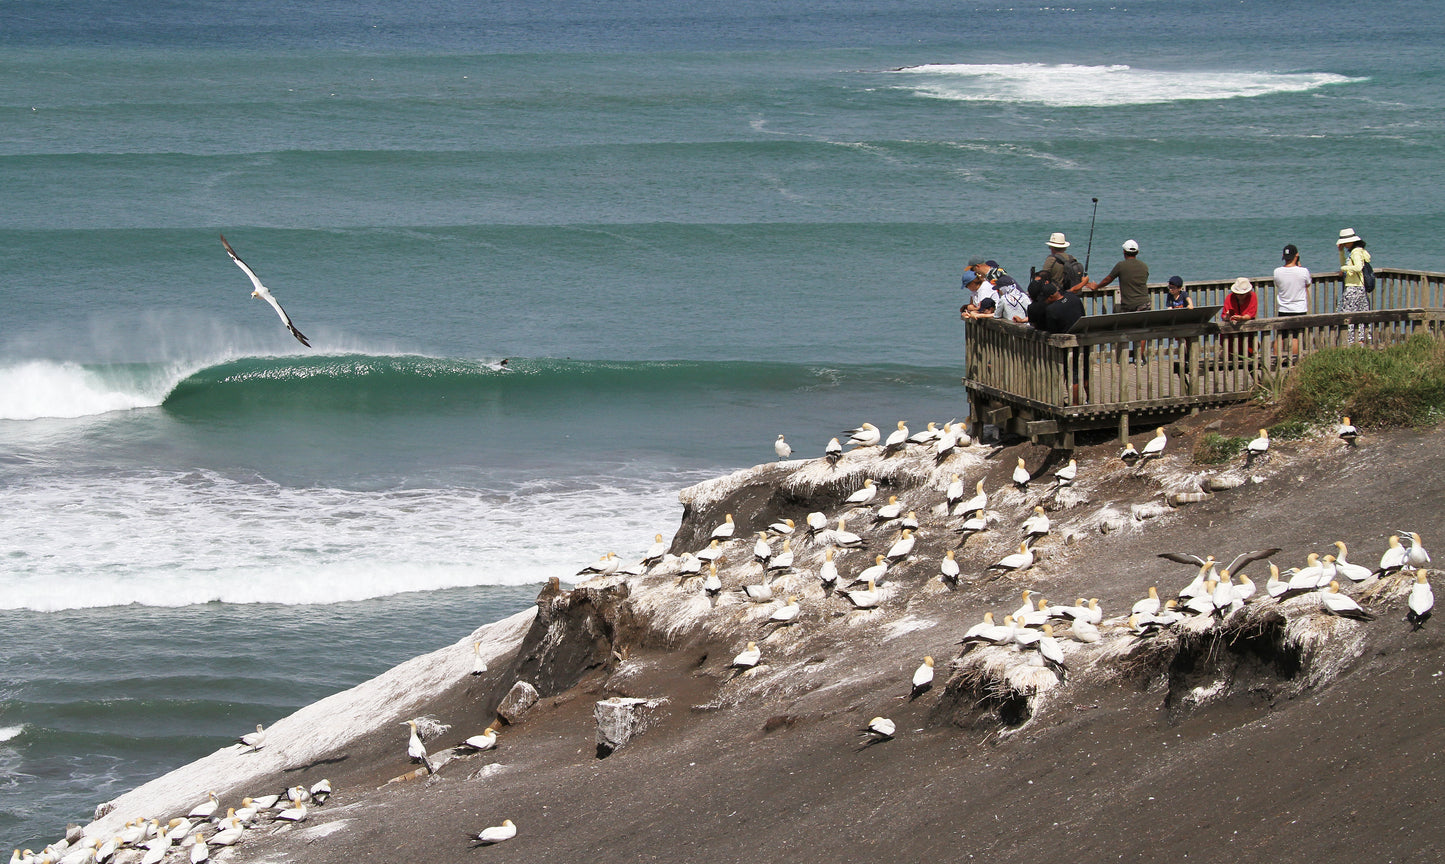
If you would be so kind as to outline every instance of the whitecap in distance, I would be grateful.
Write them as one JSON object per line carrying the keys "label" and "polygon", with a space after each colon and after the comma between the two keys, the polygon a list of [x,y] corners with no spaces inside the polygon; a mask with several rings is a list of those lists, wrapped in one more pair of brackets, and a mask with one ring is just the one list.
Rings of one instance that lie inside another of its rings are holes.
{"label": "whitecap in distance", "polygon": [[1322,72],[1250,72],[1181,71],[1137,69],[1126,65],[1089,66],[1084,65],[1017,64],[932,64],[900,68],[889,73],[913,79],[900,86],[921,96],[952,101],[975,102],[1029,103],[1057,107],[1110,107],[1194,100],[1218,100],[1310,91],[1327,86],[1359,82],[1367,79]]}

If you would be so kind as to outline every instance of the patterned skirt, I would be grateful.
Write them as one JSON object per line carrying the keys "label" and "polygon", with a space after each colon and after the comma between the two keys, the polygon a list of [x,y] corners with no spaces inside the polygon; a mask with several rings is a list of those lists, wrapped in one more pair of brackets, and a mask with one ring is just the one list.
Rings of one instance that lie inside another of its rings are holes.
{"label": "patterned skirt", "polygon": [[[1343,312],[1358,312],[1370,310],[1369,296],[1362,286],[1349,286],[1345,288],[1339,304],[1338,311]],[[1349,330],[1348,339],[1348,344],[1356,344],[1371,341],[1368,332],[1364,326],[1352,325]]]}

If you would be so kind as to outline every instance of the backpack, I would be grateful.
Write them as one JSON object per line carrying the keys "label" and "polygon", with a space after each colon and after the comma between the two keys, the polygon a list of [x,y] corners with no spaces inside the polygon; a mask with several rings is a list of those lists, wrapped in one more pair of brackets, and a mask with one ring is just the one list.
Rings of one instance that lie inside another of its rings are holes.
{"label": "backpack", "polygon": [[1085,276],[1083,266],[1075,257],[1063,252],[1055,252],[1052,256],[1064,266],[1064,284],[1057,286],[1063,291],[1067,291],[1084,281]]}
{"label": "backpack", "polygon": [[1364,290],[1368,294],[1374,292],[1376,285],[1376,278],[1372,267],[1369,261],[1364,261],[1361,272]]}

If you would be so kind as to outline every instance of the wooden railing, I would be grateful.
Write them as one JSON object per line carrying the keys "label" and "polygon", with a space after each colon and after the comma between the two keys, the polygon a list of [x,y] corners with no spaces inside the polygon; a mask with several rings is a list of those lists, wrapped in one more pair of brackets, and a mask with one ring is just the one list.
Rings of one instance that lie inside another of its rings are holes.
{"label": "wooden railing", "polygon": [[[1371,309],[1445,308],[1445,273],[1391,268],[1376,271],[1377,289],[1370,297]],[[1342,273],[1336,270],[1312,274],[1307,307],[1311,313],[1336,312],[1343,289]],[[1196,308],[1221,305],[1235,279],[1186,282],[1185,287]],[[1117,300],[1117,288],[1113,286],[1102,291],[1081,292],[1086,312],[1090,316],[1111,313]],[[1277,313],[1273,274],[1265,277],[1250,277],[1256,291],[1260,317],[1272,317]],[[1154,308],[1164,309],[1168,284],[1161,282],[1148,284]]]}
{"label": "wooden railing", "polygon": [[[996,318],[965,321],[966,386],[973,402],[1007,406],[1035,421],[1034,426],[1087,427],[1088,421],[1137,412],[1174,411],[1247,400],[1260,384],[1318,350],[1355,343],[1374,347],[1398,342],[1419,331],[1445,336],[1445,274],[1419,271],[1377,271],[1378,286],[1371,298],[1376,310],[1343,314],[1332,310],[1340,287],[1339,273],[1316,276],[1311,288],[1311,310],[1324,307],[1330,311],[1287,318],[1264,317],[1237,325],[1214,321],[1140,329],[1106,330],[1072,334],[1049,334]],[[1221,304],[1232,280],[1189,283],[1196,308]],[[1096,315],[1112,309],[1098,294],[1083,298]],[[1273,312],[1273,290],[1260,291],[1262,317]],[[1256,286],[1272,289],[1272,279],[1253,279]]]}

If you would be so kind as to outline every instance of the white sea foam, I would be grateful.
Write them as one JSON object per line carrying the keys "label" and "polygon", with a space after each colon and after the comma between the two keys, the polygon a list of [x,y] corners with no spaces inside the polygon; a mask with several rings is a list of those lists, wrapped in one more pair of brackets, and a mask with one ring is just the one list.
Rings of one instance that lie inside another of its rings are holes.
{"label": "white sea foam", "polygon": [[1307,72],[1231,72],[1156,70],[1138,69],[1125,65],[1094,66],[1066,65],[1030,64],[930,64],[894,70],[893,74],[906,77],[909,83],[898,85],[926,97],[955,101],[978,101],[1039,104],[1064,107],[1102,107],[1146,104],[1193,100],[1215,100],[1307,91],[1329,86],[1367,80],[1329,73]]}
{"label": "white sea foam", "polygon": [[631,562],[640,558],[656,532],[676,523],[676,485],[665,481],[609,480],[565,486],[558,482],[522,484],[500,493],[461,488],[364,491],[328,488],[292,488],[256,479],[240,480],[209,472],[139,471],[91,477],[38,477],[0,489],[0,608],[47,610],[121,605],[178,606],[210,602],[316,604],[361,600],[401,593],[490,584],[530,584],[556,577],[570,581],[580,568],[610,549]]}
{"label": "white sea foam", "polygon": [[170,387],[108,381],[99,373],[70,362],[28,361],[0,367],[0,420],[31,420],[41,418],[73,418],[159,405]]}
{"label": "white sea foam", "polygon": [[0,743],[12,740],[23,732],[25,728],[23,724],[11,726],[0,726]]}

